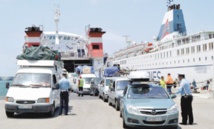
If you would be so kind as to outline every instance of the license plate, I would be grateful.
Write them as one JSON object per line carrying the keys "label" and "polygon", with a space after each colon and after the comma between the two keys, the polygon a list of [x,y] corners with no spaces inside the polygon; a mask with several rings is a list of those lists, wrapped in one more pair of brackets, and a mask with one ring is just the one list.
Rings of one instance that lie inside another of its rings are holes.
{"label": "license plate", "polygon": [[148,117],[146,120],[152,122],[161,121],[164,120],[160,117]]}
{"label": "license plate", "polygon": [[18,105],[19,109],[32,109],[32,105],[19,105],[19,107]]}

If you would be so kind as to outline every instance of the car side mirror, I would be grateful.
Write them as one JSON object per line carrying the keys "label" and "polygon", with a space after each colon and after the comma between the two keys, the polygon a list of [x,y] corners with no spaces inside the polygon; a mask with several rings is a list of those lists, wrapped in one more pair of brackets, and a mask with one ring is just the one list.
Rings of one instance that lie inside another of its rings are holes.
{"label": "car side mirror", "polygon": [[175,99],[177,96],[175,94],[171,94],[170,97],[171,99]]}
{"label": "car side mirror", "polygon": [[6,88],[9,89],[10,85],[10,83],[8,82],[6,82]]}
{"label": "car side mirror", "polygon": [[55,84],[54,84],[53,88],[54,90],[59,89],[59,84],[57,83]]}

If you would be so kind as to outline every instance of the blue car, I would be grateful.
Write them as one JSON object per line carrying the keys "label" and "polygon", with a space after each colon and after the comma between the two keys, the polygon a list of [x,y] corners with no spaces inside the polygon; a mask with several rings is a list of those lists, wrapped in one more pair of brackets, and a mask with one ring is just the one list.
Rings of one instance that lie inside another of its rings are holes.
{"label": "blue car", "polygon": [[124,128],[135,127],[160,127],[164,128],[177,129],[178,125],[179,112],[178,107],[174,101],[171,99],[177,97],[175,96],[169,96],[165,89],[160,86],[155,84],[151,82],[137,81],[132,81],[127,87],[124,91],[122,99],[120,101],[120,114],[123,119],[123,126]]}

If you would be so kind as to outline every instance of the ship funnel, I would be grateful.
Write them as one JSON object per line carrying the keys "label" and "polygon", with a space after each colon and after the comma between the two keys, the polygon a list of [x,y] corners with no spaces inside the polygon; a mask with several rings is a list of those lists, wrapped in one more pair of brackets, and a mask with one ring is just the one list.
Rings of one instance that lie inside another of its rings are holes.
{"label": "ship funnel", "polygon": [[25,38],[25,42],[24,46],[27,47],[35,46],[34,47],[40,46],[41,42],[41,37],[40,39],[42,32],[43,34],[42,26],[38,27],[33,25],[33,26],[25,28],[25,32],[26,34]]}
{"label": "ship funnel", "polygon": [[183,13],[181,9],[180,8],[180,4],[177,5],[175,4],[168,6],[168,11],[166,12],[163,20],[162,23],[159,33],[158,38],[156,39],[161,40],[166,36],[175,32],[177,32],[182,35],[186,35],[186,29]]}

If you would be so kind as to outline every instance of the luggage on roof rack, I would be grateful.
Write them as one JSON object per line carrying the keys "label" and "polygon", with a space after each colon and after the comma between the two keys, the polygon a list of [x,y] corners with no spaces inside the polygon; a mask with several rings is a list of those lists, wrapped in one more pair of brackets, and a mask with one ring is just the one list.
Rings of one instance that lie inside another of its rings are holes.
{"label": "luggage on roof rack", "polygon": [[56,60],[60,61],[61,60],[60,57],[60,53],[57,51],[49,49],[51,48],[41,46],[37,47],[33,47],[33,46],[29,48],[26,48],[23,54],[17,56],[17,59],[20,60]]}

